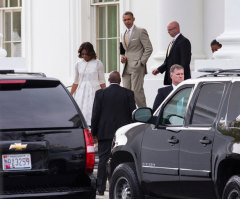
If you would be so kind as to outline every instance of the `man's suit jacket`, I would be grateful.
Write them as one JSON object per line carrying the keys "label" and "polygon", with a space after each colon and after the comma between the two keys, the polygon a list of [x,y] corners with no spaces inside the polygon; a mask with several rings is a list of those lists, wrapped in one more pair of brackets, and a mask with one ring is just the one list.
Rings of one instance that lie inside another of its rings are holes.
{"label": "man's suit jacket", "polygon": [[172,84],[171,86],[169,86],[158,89],[158,93],[155,99],[153,107],[153,108],[154,113],[159,106],[165,99],[173,89],[173,88]]}
{"label": "man's suit jacket", "polygon": [[133,91],[124,88],[117,84],[111,84],[110,86],[100,90],[96,91],[93,107],[91,126],[91,131],[93,136],[97,136],[98,140],[104,140],[113,139],[115,133],[117,129],[124,125],[128,124],[132,122],[132,112],[136,107],[134,99],[134,95]]}
{"label": "man's suit jacket", "polygon": [[127,59],[127,63],[124,64],[123,75],[127,66],[128,67],[128,71],[136,73],[137,72],[144,67],[145,73],[147,73],[146,66],[146,64],[153,50],[152,47],[147,31],[145,29],[137,27],[134,25],[129,41],[128,48],[126,45],[125,41],[125,37],[126,31],[125,31],[122,44],[123,44],[123,48],[125,49],[125,56]]}
{"label": "man's suit jacket", "polygon": [[190,66],[191,56],[191,45],[190,41],[181,34],[180,34],[174,42],[172,48],[171,48],[169,56],[168,57],[166,53],[166,57],[164,62],[159,68],[158,66],[158,71],[161,73],[165,72],[164,83],[164,85],[171,85],[172,81],[170,77],[170,67],[174,64],[178,64],[184,67],[184,79],[188,79],[191,78]]}

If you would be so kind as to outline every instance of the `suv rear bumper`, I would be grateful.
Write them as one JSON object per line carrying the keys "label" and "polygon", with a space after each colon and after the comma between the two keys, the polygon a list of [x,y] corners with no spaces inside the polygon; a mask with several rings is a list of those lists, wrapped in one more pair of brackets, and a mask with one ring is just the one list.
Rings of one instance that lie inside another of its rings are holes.
{"label": "suv rear bumper", "polygon": [[20,190],[2,191],[0,189],[0,199],[13,199],[38,198],[52,198],[61,199],[59,198],[68,199],[79,199],[81,196],[82,198],[95,199],[96,197],[96,179],[92,175],[90,176],[91,182],[91,186],[87,187],[41,187],[33,189],[25,190],[18,189]]}

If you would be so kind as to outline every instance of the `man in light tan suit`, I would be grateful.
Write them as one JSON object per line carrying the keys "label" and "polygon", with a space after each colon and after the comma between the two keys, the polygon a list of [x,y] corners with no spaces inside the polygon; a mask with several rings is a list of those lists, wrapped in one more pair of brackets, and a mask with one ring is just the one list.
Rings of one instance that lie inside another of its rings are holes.
{"label": "man in light tan suit", "polygon": [[135,19],[132,12],[128,11],[123,14],[123,21],[127,29],[123,36],[122,43],[125,50],[125,54],[121,58],[121,62],[124,63],[124,67],[122,77],[124,87],[133,91],[134,91],[135,100],[138,107],[146,107],[146,100],[143,87],[144,79],[145,74],[147,73],[146,64],[152,52],[152,45],[149,38],[147,31],[145,29],[137,27],[134,24]]}

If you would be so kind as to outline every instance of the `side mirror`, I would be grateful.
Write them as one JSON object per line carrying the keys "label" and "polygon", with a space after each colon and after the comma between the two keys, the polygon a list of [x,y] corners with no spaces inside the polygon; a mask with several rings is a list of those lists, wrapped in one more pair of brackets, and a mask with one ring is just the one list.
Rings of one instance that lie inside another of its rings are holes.
{"label": "side mirror", "polygon": [[141,122],[146,123],[150,122],[153,116],[153,112],[151,108],[145,107],[143,108],[139,108],[133,111],[132,116],[133,121],[137,122]]}

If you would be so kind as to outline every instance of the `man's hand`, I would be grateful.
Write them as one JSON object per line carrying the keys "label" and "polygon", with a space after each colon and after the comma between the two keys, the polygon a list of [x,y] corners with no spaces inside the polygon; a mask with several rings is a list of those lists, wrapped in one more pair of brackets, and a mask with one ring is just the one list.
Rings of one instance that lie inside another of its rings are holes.
{"label": "man's hand", "polygon": [[126,63],[127,62],[127,58],[125,56],[121,56],[121,63]]}
{"label": "man's hand", "polygon": [[156,69],[154,69],[152,72],[153,75],[156,75],[160,72]]}
{"label": "man's hand", "polygon": [[98,141],[97,136],[93,136],[93,138],[94,144],[98,144]]}

